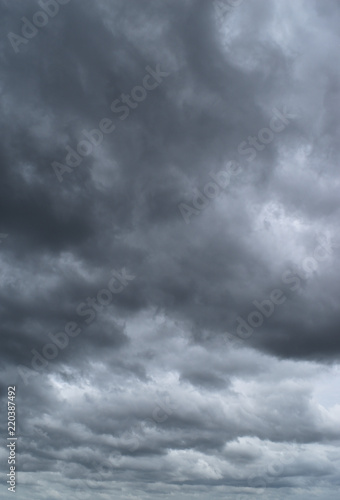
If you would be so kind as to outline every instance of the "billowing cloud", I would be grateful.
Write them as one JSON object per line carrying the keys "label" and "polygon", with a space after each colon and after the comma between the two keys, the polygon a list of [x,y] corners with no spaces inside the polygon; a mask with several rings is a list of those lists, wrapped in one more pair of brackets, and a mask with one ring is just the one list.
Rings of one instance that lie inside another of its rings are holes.
{"label": "billowing cloud", "polygon": [[[264,498],[336,499],[339,480],[339,307],[339,240],[337,232],[339,206],[339,68],[337,64],[340,10],[337,1],[162,0],[52,0],[4,2],[0,5],[2,30],[1,136],[0,231],[2,343],[2,409],[7,403],[7,386],[16,385],[18,499],[101,498],[212,498],[248,498],[262,493]],[[0,494],[1,500],[10,497],[6,487]],[[8,451],[2,447],[1,456],[6,463]]]}

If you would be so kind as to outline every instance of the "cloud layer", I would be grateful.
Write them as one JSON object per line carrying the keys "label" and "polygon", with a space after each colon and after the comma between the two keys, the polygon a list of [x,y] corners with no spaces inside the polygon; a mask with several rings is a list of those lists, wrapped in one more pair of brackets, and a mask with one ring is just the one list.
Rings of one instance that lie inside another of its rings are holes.
{"label": "cloud layer", "polygon": [[[4,0],[0,7],[2,30],[1,136],[0,231],[2,343],[2,409],[6,405],[7,386],[16,384],[18,423],[18,499],[103,498],[125,499],[234,497],[244,499],[261,494],[264,499],[336,499],[339,482],[339,355],[339,240],[337,234],[339,210],[339,76],[338,55],[340,10],[337,1],[295,0],[207,2],[203,0],[115,0],[46,2]],[[9,498],[4,486],[0,498]],[[8,462],[4,447],[0,456]]]}

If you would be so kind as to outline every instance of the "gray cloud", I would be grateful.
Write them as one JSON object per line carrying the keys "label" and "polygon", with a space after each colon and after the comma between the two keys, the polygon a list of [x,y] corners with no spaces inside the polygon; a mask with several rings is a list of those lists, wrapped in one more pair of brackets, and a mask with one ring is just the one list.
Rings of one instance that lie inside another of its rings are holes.
{"label": "gray cloud", "polygon": [[[1,407],[5,409],[8,385],[17,385],[18,471],[17,497],[42,499],[73,498],[160,498],[170,495],[180,499],[259,495],[268,498],[337,498],[338,474],[339,369],[338,300],[339,243],[337,234],[339,173],[338,67],[337,61],[339,7],[336,1],[225,1],[226,11],[218,3],[201,0],[128,0],[12,2],[4,0],[0,6],[2,33],[0,56],[3,69],[1,86],[0,255],[1,262],[0,309],[2,318]],[[32,364],[32,349],[39,353],[73,322],[81,329],[44,369]],[[45,5],[49,21],[14,49],[12,33],[25,37],[22,18],[34,21]],[[104,294],[113,271],[125,270],[135,277],[117,293]],[[238,336],[239,317],[252,329],[251,335]],[[286,298],[281,304],[267,303],[278,288]],[[261,313],[262,323],[257,327],[248,322],[253,311]],[[187,222],[178,207],[183,203],[194,211]],[[66,167],[61,179],[56,175],[55,162]],[[316,248],[327,248],[325,258],[316,259]],[[225,182],[228,165],[237,168]],[[154,71],[165,73],[158,83]],[[213,186],[217,175],[222,186]],[[59,10],[52,16],[46,8]]]}

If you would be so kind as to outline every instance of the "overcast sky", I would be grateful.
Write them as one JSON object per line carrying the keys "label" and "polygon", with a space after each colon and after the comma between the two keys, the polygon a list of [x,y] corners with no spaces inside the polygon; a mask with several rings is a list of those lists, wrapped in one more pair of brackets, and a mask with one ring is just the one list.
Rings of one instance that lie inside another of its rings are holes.
{"label": "overcast sky", "polygon": [[[1,428],[6,439],[7,385],[17,385],[17,499],[189,500],[224,499],[305,500],[338,499],[340,482],[340,343],[339,328],[340,260],[339,87],[340,5],[336,0],[57,0],[0,0],[1,116],[0,195]],[[6,474],[8,451],[3,444],[0,455]],[[0,499],[13,498],[2,480]]]}

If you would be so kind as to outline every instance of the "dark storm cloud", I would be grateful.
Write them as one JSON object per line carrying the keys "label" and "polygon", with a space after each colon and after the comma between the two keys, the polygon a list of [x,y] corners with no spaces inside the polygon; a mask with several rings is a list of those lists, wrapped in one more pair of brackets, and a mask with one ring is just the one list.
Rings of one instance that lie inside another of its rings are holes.
{"label": "dark storm cloud", "polygon": [[[335,498],[339,407],[329,385],[338,381],[338,255],[338,126],[339,70],[337,66],[339,7],[336,1],[227,1],[223,16],[217,2],[198,0],[137,0],[46,2],[4,0],[0,6],[2,37],[0,47],[1,81],[0,220],[1,242],[2,394],[9,383],[17,383],[20,414],[22,484],[38,499],[68,497],[77,491],[84,500],[99,491],[103,498],[129,499],[131,491],[146,499],[171,494],[179,498],[208,497],[214,485],[216,496],[257,493],[255,476],[284,498],[290,487],[294,499],[306,499],[303,488],[311,487],[318,498]],[[32,348],[41,356],[46,345],[72,321],[83,329],[43,367],[32,366]],[[43,4],[59,10],[26,41],[15,45],[9,33],[24,36],[23,26],[34,19]],[[113,273],[125,270],[134,278],[103,307],[98,298]],[[261,325],[252,327],[248,315],[261,310],[253,303],[263,304]],[[210,188],[214,178],[224,183],[229,162],[235,162],[227,186]],[[246,322],[249,334],[238,339],[239,317]],[[314,259],[319,246],[329,249],[325,259]],[[181,203],[192,209],[188,222],[182,218]],[[286,297],[283,303],[272,302],[277,289]],[[90,154],[84,154],[84,141],[90,137],[99,144],[86,143]],[[102,463],[109,469],[106,475],[97,471]],[[91,311],[79,316],[80,303]],[[279,463],[277,475],[269,466]],[[108,134],[101,129],[114,125]]]}

